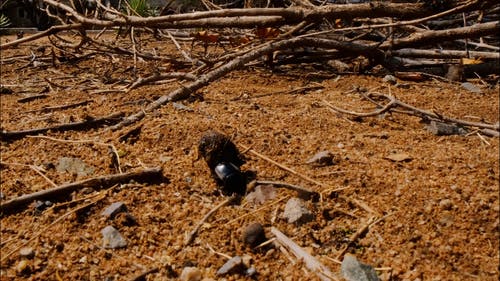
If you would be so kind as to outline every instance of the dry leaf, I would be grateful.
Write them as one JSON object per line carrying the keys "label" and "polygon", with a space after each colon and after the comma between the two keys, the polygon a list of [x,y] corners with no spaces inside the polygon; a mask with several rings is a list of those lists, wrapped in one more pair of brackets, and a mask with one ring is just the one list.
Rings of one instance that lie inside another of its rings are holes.
{"label": "dry leaf", "polygon": [[480,64],[484,62],[483,61],[479,59],[473,59],[465,58],[461,58],[461,64],[464,65]]}

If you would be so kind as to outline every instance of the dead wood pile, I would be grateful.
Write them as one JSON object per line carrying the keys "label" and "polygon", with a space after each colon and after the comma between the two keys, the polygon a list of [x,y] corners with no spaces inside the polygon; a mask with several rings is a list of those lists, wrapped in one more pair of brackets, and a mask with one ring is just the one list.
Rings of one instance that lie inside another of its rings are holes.
{"label": "dead wood pile", "polygon": [[[43,0],[46,12],[60,23],[42,32],[0,45],[1,50],[44,37],[49,37],[54,49],[73,60],[91,57],[97,54],[118,54],[133,58],[135,68],[139,59],[148,61],[168,61],[173,66],[167,71],[159,69],[144,77],[138,76],[126,86],[110,90],[126,92],[147,84],[178,80],[182,86],[151,103],[134,115],[125,117],[110,128],[118,129],[136,122],[153,110],[168,102],[187,98],[201,88],[233,71],[252,63],[271,68],[278,68],[284,65],[307,63],[322,65],[329,68],[335,73],[369,72],[378,67],[395,73],[397,77],[415,80],[434,77],[455,81],[459,81],[468,77],[478,77],[487,81],[496,81],[500,72],[499,61],[500,4],[493,0],[445,1],[354,1],[326,1],[292,0],[281,7],[239,8],[225,9],[211,2],[203,1],[207,10],[151,17],[142,17],[132,11],[125,13],[98,3],[94,10],[80,13],[73,6],[57,0]],[[146,40],[171,40],[176,46],[181,56],[147,50],[140,41]],[[126,44],[101,39],[102,32],[110,30],[130,39]],[[191,50],[182,46],[179,42],[191,42]],[[96,35],[91,36],[89,30],[103,30]],[[72,35],[72,41],[60,36],[68,33]]]}

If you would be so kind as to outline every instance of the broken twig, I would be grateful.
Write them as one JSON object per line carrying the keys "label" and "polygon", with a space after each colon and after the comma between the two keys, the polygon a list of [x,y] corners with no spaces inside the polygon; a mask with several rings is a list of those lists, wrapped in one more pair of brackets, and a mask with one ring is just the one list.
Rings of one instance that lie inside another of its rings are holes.
{"label": "broken twig", "polygon": [[299,259],[303,260],[303,261],[307,268],[314,272],[321,280],[327,281],[336,280],[341,280],[324,265],[302,248],[275,227],[271,227],[271,231],[275,236],[278,242],[284,246],[288,249]]}

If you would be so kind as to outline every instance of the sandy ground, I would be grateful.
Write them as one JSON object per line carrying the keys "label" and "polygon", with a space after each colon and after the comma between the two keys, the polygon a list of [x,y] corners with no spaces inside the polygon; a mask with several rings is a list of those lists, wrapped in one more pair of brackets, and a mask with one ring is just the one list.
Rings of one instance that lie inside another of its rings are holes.
{"label": "sandy ground", "polygon": [[[109,149],[111,143],[120,154],[120,168],[125,172],[160,166],[165,179],[160,183],[119,185],[105,190],[95,187],[76,191],[63,201],[53,198],[56,205],[39,212],[31,205],[1,216],[1,280],[129,280],[149,269],[158,268],[158,272],[147,275],[146,280],[175,279],[186,266],[197,267],[204,278],[220,279],[215,273],[231,256],[245,256],[258,274],[251,278],[237,272],[223,277],[229,280],[313,280],[318,277],[292,255],[273,246],[252,250],[241,241],[242,228],[253,222],[262,223],[268,238],[272,238],[271,227],[279,229],[334,272],[340,272],[338,256],[354,233],[365,226],[371,218],[378,218],[365,235],[351,244],[347,252],[377,269],[381,280],[499,280],[499,139],[481,136],[473,132],[467,136],[436,136],[426,130],[419,118],[396,113],[359,120],[330,110],[325,102],[354,111],[371,111],[374,107],[360,96],[359,89],[394,95],[408,104],[456,118],[493,123],[499,122],[499,85],[482,85],[478,79],[469,81],[482,89],[482,94],[471,93],[459,85],[430,79],[422,82],[398,81],[399,86],[389,85],[379,75],[339,75],[311,66],[284,66],[273,71],[257,65],[233,73],[199,91],[191,98],[174,105],[168,104],[148,114],[142,121],[118,131],[110,131],[103,127],[78,131],[48,132],[40,135],[51,138],[27,137],[1,144],[1,190],[4,202],[21,195],[92,177],[117,173]],[[53,63],[48,42],[41,41],[2,52],[1,84],[14,92],[1,94],[1,128],[10,131],[37,128],[105,116],[118,111],[128,115],[138,112],[151,101],[180,86],[177,82],[143,86],[128,93],[100,91],[127,85],[134,77],[131,57],[97,55],[69,62],[61,56]],[[231,137],[246,158],[243,170],[253,172],[258,180],[278,181],[298,185],[321,193],[319,200],[305,202],[315,219],[302,225],[288,223],[282,216],[287,199],[298,196],[294,191],[276,188],[276,196],[259,205],[245,199],[239,204],[222,207],[203,225],[193,243],[185,246],[184,239],[205,214],[224,200],[204,161],[198,156],[197,145],[202,134],[211,128]],[[127,246],[119,249],[103,249],[101,229],[112,224],[127,240]],[[136,224],[119,217],[109,221],[100,213],[113,202],[124,202]],[[79,158],[92,171],[82,174],[57,171],[61,157]],[[137,75],[145,76],[154,69],[183,71],[171,63],[138,61]],[[326,150],[334,155],[334,165],[316,167],[305,164],[315,153]],[[297,176],[245,150],[244,145],[295,171]],[[141,129],[135,137],[119,140],[128,131],[139,124]],[[86,102],[74,108],[43,110],[48,107]],[[166,43],[155,46],[159,52],[176,51]],[[41,93],[47,97],[24,102],[19,99]],[[38,56],[35,65],[28,60],[32,52]],[[400,161],[389,160],[396,154],[406,156]],[[310,177],[323,185],[304,180],[304,176]],[[315,85],[315,90],[293,91]],[[21,247],[31,254],[22,256]]]}

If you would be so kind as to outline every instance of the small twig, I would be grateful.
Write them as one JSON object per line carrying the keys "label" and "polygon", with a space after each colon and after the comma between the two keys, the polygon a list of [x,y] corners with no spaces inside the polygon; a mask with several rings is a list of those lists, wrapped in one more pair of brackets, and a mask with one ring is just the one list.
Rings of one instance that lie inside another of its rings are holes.
{"label": "small twig", "polygon": [[116,174],[100,176],[72,183],[61,185],[53,188],[32,193],[20,196],[7,201],[0,204],[0,210],[3,212],[18,211],[22,210],[21,206],[24,206],[35,200],[42,200],[50,197],[52,200],[58,196],[65,195],[82,188],[90,186],[96,188],[100,188],[113,185],[119,183],[125,183],[133,180],[139,182],[155,182],[162,178],[161,169],[159,168],[151,168],[140,171],[127,173],[123,174]]}
{"label": "small twig", "polygon": [[43,99],[49,97],[49,95],[47,94],[35,94],[37,95],[32,95],[27,97],[21,98],[16,101],[19,103],[24,103],[39,99]]}
{"label": "small twig", "polygon": [[172,41],[176,47],[185,59],[190,62],[193,62],[193,60],[182,48],[173,35],[167,30],[166,32],[169,37]]}
{"label": "small twig", "polygon": [[322,187],[327,187],[329,186],[325,184],[315,180],[307,176],[297,172],[294,170],[285,166],[285,165],[281,164],[258,152],[243,145],[239,145],[242,147],[250,153],[255,155],[262,159],[263,159],[277,166],[282,169],[291,173],[303,179]]}
{"label": "small twig", "polygon": [[54,187],[58,186],[44,174],[42,172],[40,168],[34,165],[17,163],[13,163],[0,161],[0,164],[3,165],[10,165],[26,167],[30,168],[32,170],[44,178],[48,183]]}
{"label": "small twig", "polygon": [[163,80],[168,79],[181,79],[193,81],[197,79],[195,75],[188,73],[174,72],[170,72],[172,73],[166,73],[162,74],[156,73],[150,76],[143,78],[140,77],[129,86],[125,91],[129,91],[138,87],[146,84]]}
{"label": "small twig", "polygon": [[487,145],[490,146],[491,144],[478,132],[476,133],[479,138]]}
{"label": "small twig", "polygon": [[[311,85],[313,86],[308,86],[300,87],[289,90],[272,92],[270,93],[263,94],[252,96],[254,98],[258,98],[275,95],[282,94],[291,94],[291,95],[310,91],[319,90],[324,88],[324,86],[318,85]],[[241,96],[231,99],[231,101],[241,100]]]}
{"label": "small twig", "polygon": [[359,229],[353,234],[349,237],[349,241],[340,252],[337,256],[336,258],[337,260],[341,260],[345,253],[347,252],[348,248],[360,238],[365,235],[374,221],[375,221],[376,217],[371,217],[367,220],[369,221]]}
{"label": "small twig", "polygon": [[225,258],[229,260],[229,259],[233,258],[232,257],[226,254],[219,252],[215,251],[211,245],[207,243],[206,244],[206,245],[210,252],[216,254]]}
{"label": "small twig", "polygon": [[255,182],[258,185],[272,185],[277,187],[281,187],[295,191],[299,194],[305,196],[303,197],[311,198],[320,195],[316,192],[303,187],[283,182],[271,181],[259,180]]}
{"label": "small twig", "polygon": [[370,207],[369,208],[368,204],[362,201],[352,198],[351,198],[347,196],[341,195],[338,197],[344,200],[360,207],[369,213],[380,216],[380,213],[374,210]]}
{"label": "small twig", "polygon": [[146,280],[146,276],[150,274],[159,272],[159,267],[154,267],[136,276],[129,280],[132,281],[139,281]]}
{"label": "small twig", "polygon": [[353,115],[361,117],[365,117],[376,116],[388,111],[398,103],[394,97],[387,96],[383,96],[389,98],[389,103],[388,103],[382,108],[371,112],[365,113],[360,113],[346,110],[336,107],[327,101],[326,100],[322,100],[327,106],[336,111],[341,113]]}
{"label": "small twig", "polygon": [[292,252],[298,259],[302,259],[307,268],[312,271],[322,280],[326,281],[337,280],[341,279],[335,274],[330,271],[327,267],[322,264],[315,258],[276,228],[272,226],[271,233],[273,233],[280,244],[284,246]]}
{"label": "small twig", "polygon": [[184,244],[188,245],[193,241],[201,227],[216,211],[232,202],[237,198],[239,197],[235,196],[231,196],[209,211],[197,224],[194,228],[186,237]]}
{"label": "small twig", "polygon": [[233,219],[225,223],[227,225],[237,221],[254,214],[259,212],[265,209],[275,205],[289,198],[289,196],[284,196],[286,197],[281,198],[270,204],[265,205],[251,212],[247,213],[246,213],[243,215]]}

